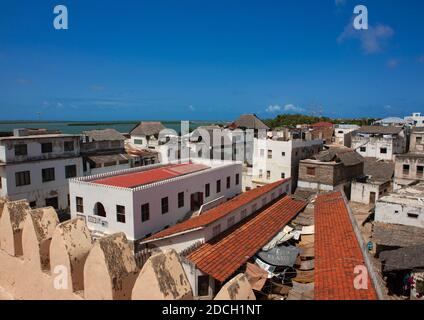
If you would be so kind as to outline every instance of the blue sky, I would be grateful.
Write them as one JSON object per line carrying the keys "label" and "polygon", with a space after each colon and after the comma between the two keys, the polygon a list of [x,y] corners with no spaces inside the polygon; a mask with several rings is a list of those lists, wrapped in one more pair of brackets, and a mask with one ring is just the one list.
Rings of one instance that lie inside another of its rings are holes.
{"label": "blue sky", "polygon": [[[420,0],[260,0],[178,0],[122,1],[66,0],[1,0],[0,8],[0,119],[28,119],[65,120],[183,119],[230,120],[242,113],[255,113],[266,119],[287,112],[301,112],[307,114],[321,114],[333,117],[365,117],[404,116],[415,111],[424,111],[424,1]],[[350,31],[354,5],[363,4],[368,7],[370,30],[359,33]],[[69,12],[69,30],[53,29],[53,6],[65,4]]]}

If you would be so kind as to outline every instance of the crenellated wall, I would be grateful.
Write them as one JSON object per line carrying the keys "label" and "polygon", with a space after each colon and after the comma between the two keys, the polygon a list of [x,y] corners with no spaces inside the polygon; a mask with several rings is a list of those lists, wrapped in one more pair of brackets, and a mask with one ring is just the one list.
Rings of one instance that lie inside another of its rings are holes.
{"label": "crenellated wall", "polygon": [[141,270],[137,266],[132,248],[123,233],[112,234],[94,241],[84,219],[78,218],[59,223],[55,210],[51,207],[36,209],[31,209],[26,201],[9,201],[0,199],[0,288],[15,299],[66,299],[70,300],[93,299],[121,300],[138,299],[193,299],[192,291],[179,258],[175,251],[165,251],[154,255],[148,259]]}

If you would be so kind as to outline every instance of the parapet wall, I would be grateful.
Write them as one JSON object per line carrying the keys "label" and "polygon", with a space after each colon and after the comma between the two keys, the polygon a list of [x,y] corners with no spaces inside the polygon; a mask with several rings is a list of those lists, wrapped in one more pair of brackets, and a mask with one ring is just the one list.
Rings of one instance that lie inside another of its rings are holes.
{"label": "parapet wall", "polygon": [[43,299],[56,300],[60,299],[77,300],[87,299],[104,300],[155,299],[193,299],[192,291],[178,255],[173,251],[161,252],[150,257],[141,270],[137,266],[133,251],[124,234],[120,233],[110,235],[94,241],[84,219],[78,218],[59,223],[56,211],[51,207],[36,209],[31,209],[26,200],[10,201],[0,199],[0,287],[15,299]]}

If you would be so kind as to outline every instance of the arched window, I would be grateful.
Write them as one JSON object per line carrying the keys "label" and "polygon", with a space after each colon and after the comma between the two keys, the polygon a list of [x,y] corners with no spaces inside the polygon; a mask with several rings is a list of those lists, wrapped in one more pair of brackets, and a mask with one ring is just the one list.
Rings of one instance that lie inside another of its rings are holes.
{"label": "arched window", "polygon": [[94,212],[95,210],[94,214],[102,217],[106,217],[106,212],[104,206],[99,202],[98,201],[95,205]]}

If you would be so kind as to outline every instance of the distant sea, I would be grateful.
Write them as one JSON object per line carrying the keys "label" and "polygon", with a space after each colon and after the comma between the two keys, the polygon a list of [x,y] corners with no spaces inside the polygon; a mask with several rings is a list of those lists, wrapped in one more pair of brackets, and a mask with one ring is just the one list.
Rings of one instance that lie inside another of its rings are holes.
{"label": "distant sea", "polygon": [[[78,134],[83,131],[99,129],[113,128],[122,133],[127,133],[139,123],[138,121],[74,121],[70,122],[60,121],[0,121],[0,132],[5,132],[12,131],[16,128],[44,128],[50,130],[57,130],[67,134]],[[211,121],[190,121],[190,129],[193,130],[200,126],[215,124],[222,124],[225,122],[219,121],[215,122]],[[166,128],[172,129],[179,133],[181,130],[181,123],[178,121],[161,121]]]}

